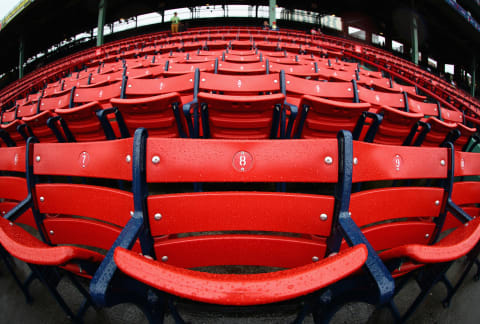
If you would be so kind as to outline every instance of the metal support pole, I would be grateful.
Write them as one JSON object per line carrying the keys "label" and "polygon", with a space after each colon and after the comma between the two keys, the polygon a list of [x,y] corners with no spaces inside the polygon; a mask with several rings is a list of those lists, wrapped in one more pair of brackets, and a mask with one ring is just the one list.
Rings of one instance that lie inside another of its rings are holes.
{"label": "metal support pole", "polygon": [[98,16],[97,37],[97,46],[100,46],[104,44],[104,27],[106,15],[106,12],[107,0],[99,0],[98,10],[99,8]]}
{"label": "metal support pole", "polygon": [[24,70],[23,71],[24,59],[24,42],[23,37],[20,37],[19,44],[19,63],[18,68],[19,78],[20,80],[23,76]]}
{"label": "metal support pole", "polygon": [[419,54],[418,45],[418,26],[417,17],[415,13],[412,13],[411,28],[411,38],[412,58],[412,62],[417,65],[418,65]]}
{"label": "metal support pole", "polygon": [[269,25],[272,26],[274,21],[275,23],[276,21],[276,0],[269,0]]}
{"label": "metal support pole", "polygon": [[471,79],[472,83],[471,94],[473,98],[475,95],[476,77],[476,70],[477,68],[476,57],[474,54],[472,62],[472,76],[471,74],[472,81]]}

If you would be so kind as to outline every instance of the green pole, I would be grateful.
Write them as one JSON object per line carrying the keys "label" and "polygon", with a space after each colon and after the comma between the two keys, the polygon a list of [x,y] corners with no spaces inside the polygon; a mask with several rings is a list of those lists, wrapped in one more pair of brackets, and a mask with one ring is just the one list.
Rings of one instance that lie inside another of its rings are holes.
{"label": "green pole", "polygon": [[97,39],[97,46],[99,46],[103,45],[104,41],[104,27],[106,14],[106,10],[107,0],[100,0],[98,8],[99,8],[98,18]]}
{"label": "green pole", "polygon": [[24,72],[23,68],[24,62],[24,42],[23,37],[20,37],[19,44],[19,63],[18,68],[19,78],[20,80],[23,76]]}
{"label": "green pole", "polygon": [[269,0],[269,23],[271,27],[274,21],[275,23],[276,21],[276,0]]}
{"label": "green pole", "polygon": [[472,64],[472,83],[471,94],[474,98],[475,94],[476,76],[476,72],[477,66],[476,61],[476,57],[474,54]]}
{"label": "green pole", "polygon": [[417,65],[418,65],[419,56],[418,43],[418,28],[417,17],[415,13],[412,14],[411,27],[411,35],[412,55],[412,62]]}

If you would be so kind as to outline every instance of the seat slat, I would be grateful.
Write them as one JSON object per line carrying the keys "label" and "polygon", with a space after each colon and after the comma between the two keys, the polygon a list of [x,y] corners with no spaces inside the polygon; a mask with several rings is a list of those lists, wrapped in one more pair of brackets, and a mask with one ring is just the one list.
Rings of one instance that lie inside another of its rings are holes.
{"label": "seat slat", "polygon": [[[194,194],[157,195],[149,197],[148,206],[152,235],[161,235],[194,232],[221,231],[266,231],[314,234],[324,236],[329,234],[331,230],[331,221],[333,216],[334,200],[333,196],[308,195],[304,194],[239,192],[211,192]],[[163,217],[157,222],[154,217],[159,212]],[[327,220],[321,220],[320,214],[326,214]]]}
{"label": "seat slat", "polygon": [[278,235],[242,234],[232,234],[224,233],[220,235],[204,235],[165,239],[159,236],[155,243],[155,252],[160,260],[163,256],[168,256],[168,264],[184,268],[191,268],[212,266],[241,265],[272,267],[287,269],[305,265],[311,263],[314,257],[320,258],[326,254],[326,240],[321,237],[306,237]]}
{"label": "seat slat", "polygon": [[[433,217],[441,212],[441,205],[444,195],[444,191],[442,188],[428,187],[400,187],[398,188],[386,188],[367,190],[352,194],[350,202],[350,209],[356,212],[351,215],[357,225],[361,227],[366,225],[388,220],[407,218]],[[412,202],[407,204],[404,202]]]}
{"label": "seat slat", "polygon": [[[338,161],[337,143],[336,139],[323,140],[321,145],[313,140],[265,141],[248,141],[240,142],[224,140],[205,140],[148,138],[146,158],[148,182],[311,182],[336,182],[338,177],[337,165]],[[158,157],[159,163],[151,162],[158,160],[153,157]],[[293,170],[296,172],[286,172],[286,170]],[[297,159],[300,155],[304,159]],[[318,161],[318,163],[311,163],[311,161]]]}
{"label": "seat slat", "polygon": [[75,143],[63,143],[59,145],[46,143],[48,144],[35,145],[34,170],[35,174],[44,175],[57,175],[104,178],[128,180],[132,180],[131,169],[131,163],[127,157],[132,155],[133,147],[132,138],[112,141]]}
{"label": "seat slat", "polygon": [[[49,217],[44,220],[45,229],[52,244],[75,244],[84,246],[95,247],[107,250],[111,247],[113,243],[121,231],[121,227],[116,227],[108,224],[81,218]],[[135,246],[135,250],[138,250],[138,246]]]}
{"label": "seat slat", "polygon": [[133,194],[120,190],[111,188],[88,185],[70,184],[50,184],[38,184],[36,187],[37,205],[41,213],[73,215],[93,218],[119,226],[124,226],[130,218],[133,210]]}

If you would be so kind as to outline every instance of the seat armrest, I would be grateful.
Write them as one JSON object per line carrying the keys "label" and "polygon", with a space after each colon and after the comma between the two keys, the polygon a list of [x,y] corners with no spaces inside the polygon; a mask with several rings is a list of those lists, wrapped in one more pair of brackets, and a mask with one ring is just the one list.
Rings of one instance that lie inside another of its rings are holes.
{"label": "seat armrest", "polygon": [[28,196],[9,211],[2,217],[8,220],[13,222],[14,221],[24,213],[27,209],[32,207],[33,203],[32,195],[28,193]]}
{"label": "seat armrest", "polygon": [[286,109],[287,107],[290,112],[290,114],[286,130],[286,138],[291,138],[294,122],[298,113],[298,107],[295,105],[288,103],[285,99],[284,104],[284,106]]}
{"label": "seat armrest", "polygon": [[202,302],[224,305],[256,305],[277,302],[301,296],[318,290],[336,282],[357,271],[367,261],[367,248],[361,244],[319,261],[299,267],[276,272],[257,274],[215,274],[196,271],[180,268],[142,256],[132,251],[120,247],[115,250],[114,259],[120,270],[130,276],[148,285],[171,294]]}
{"label": "seat armrest", "polygon": [[448,198],[447,201],[446,208],[448,212],[449,212],[461,222],[466,223],[472,220],[472,217],[469,215],[461,208],[453,202],[451,198]]}
{"label": "seat armrest", "polygon": [[135,214],[134,214],[117,238],[112,246],[109,250],[93,277],[90,283],[90,291],[92,298],[97,305],[102,306],[107,306],[116,304],[110,300],[115,296],[110,295],[108,290],[117,271],[117,267],[113,258],[114,252],[117,247],[120,247],[130,249],[134,244],[143,226],[143,216],[135,217]]}
{"label": "seat armrest", "polygon": [[123,121],[123,117],[119,111],[116,107],[111,107],[113,108],[100,109],[95,112],[105,133],[107,140],[112,140],[116,138],[111,124],[107,117],[111,113],[115,114],[118,123],[122,138],[129,137],[128,130],[125,133],[126,127]]}
{"label": "seat armrest", "polygon": [[376,252],[363,234],[360,229],[351,218],[352,217],[344,215],[344,217],[339,217],[340,227],[344,237],[349,246],[355,246],[359,244],[363,244],[367,247],[368,253],[368,258],[365,264],[367,272],[372,278],[377,286],[378,292],[378,297],[376,301],[380,305],[388,303],[393,297],[395,290],[395,285],[393,277]]}
{"label": "seat armrest", "polygon": [[0,217],[0,243],[10,254],[19,259],[28,263],[43,265],[60,266],[74,260],[82,260],[99,263],[104,258],[101,254],[82,248],[74,246],[50,246],[44,243],[17,225],[6,219]]}
{"label": "seat armrest", "polygon": [[366,135],[365,136],[364,141],[367,142],[372,143],[377,131],[379,126],[383,120],[383,116],[379,114],[372,112],[368,111],[364,111],[357,121],[357,122],[353,131],[352,134],[354,140],[359,140],[364,126],[367,118],[374,119],[369,127]]}
{"label": "seat armrest", "polygon": [[197,109],[198,105],[198,99],[196,98],[191,101],[191,102],[184,104],[182,108],[187,124],[190,137],[194,137],[194,126],[191,119],[191,110],[193,109]]}
{"label": "seat armrest", "polygon": [[382,259],[386,260],[403,257],[407,257],[416,262],[421,263],[436,263],[453,261],[467,254],[480,240],[480,218],[476,218],[471,221],[460,226],[440,241],[434,245],[414,244],[408,244],[390,249],[382,253],[381,254]]}

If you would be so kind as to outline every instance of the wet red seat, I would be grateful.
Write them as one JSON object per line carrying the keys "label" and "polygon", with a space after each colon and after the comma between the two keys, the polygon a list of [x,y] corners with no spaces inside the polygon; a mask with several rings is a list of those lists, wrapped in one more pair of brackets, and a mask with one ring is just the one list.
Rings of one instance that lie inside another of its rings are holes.
{"label": "wet red seat", "polygon": [[104,256],[93,251],[73,246],[50,246],[41,241],[17,225],[0,216],[0,243],[11,255],[25,262],[41,265],[60,266],[76,260],[84,260],[89,262],[100,263]]}
{"label": "wet red seat", "polygon": [[[351,135],[343,131],[338,139],[273,141],[269,140],[185,139],[146,138],[145,129],[138,129],[135,134],[136,144],[145,143],[142,150],[136,152],[135,163],[145,160],[145,167],[136,169],[134,197],[150,186],[172,183],[202,182],[205,186],[201,192],[175,192],[146,195],[144,204],[137,200],[134,214],[92,280],[91,289],[93,297],[100,303],[108,303],[110,295],[127,287],[119,285],[126,276],[163,292],[195,301],[220,305],[242,306],[268,304],[301,297],[306,299],[310,293],[319,292],[351,276],[375,269],[368,273],[385,284],[377,284],[381,294],[387,296],[393,293],[393,285],[388,278],[383,281],[381,265],[375,253],[371,253],[357,228],[348,221],[348,212],[342,212],[336,207],[340,199],[333,194],[260,191],[256,190],[208,190],[206,185],[247,183],[253,186],[263,186],[265,182],[336,183],[341,186],[348,177],[337,169],[346,162],[340,158],[351,148]],[[204,267],[246,266],[263,267],[261,274],[211,273]],[[128,249],[129,242],[138,237],[142,243],[142,255]],[[334,242],[345,234],[351,245],[340,252]],[[142,231],[142,224],[148,224],[148,230]],[[315,163],[319,158],[327,163]]]}
{"label": "wet red seat", "polygon": [[358,245],[349,250],[324,259],[318,262],[295,268],[282,271],[259,274],[243,275],[224,275],[201,272],[180,268],[148,259],[134,252],[118,247],[115,252],[115,262],[124,273],[150,286],[176,295],[181,297],[208,303],[213,303],[223,305],[256,305],[277,302],[298,297],[316,291],[350,275],[362,267],[367,258],[367,248],[363,245]]}

